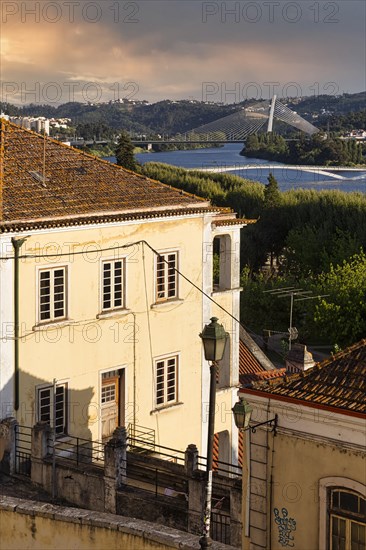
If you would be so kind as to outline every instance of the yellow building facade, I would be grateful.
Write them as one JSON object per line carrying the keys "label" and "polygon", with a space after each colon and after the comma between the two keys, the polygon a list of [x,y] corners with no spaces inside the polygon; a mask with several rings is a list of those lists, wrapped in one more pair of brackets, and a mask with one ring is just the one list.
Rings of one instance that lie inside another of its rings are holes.
{"label": "yellow building facade", "polygon": [[273,432],[268,426],[262,426],[254,432],[245,431],[244,494],[245,525],[243,548],[255,550],[262,548],[277,550],[287,547],[304,550],[366,550],[366,415],[364,394],[366,379],[366,340],[298,375],[292,375],[285,379],[258,385],[254,388],[242,389],[240,394],[253,407],[252,424],[273,419],[277,413],[278,422],[277,431]]}
{"label": "yellow building facade", "polygon": [[[237,434],[231,412],[238,382],[238,325],[230,316],[239,317],[239,254],[240,230],[245,222],[203,200],[84,154],[23,129],[1,121],[2,195],[0,233],[0,309],[2,332],[0,343],[1,368],[0,373],[1,417],[15,416],[20,424],[30,426],[40,420],[51,422],[60,438],[66,434],[99,441],[109,437],[117,426],[125,426],[137,437],[153,437],[155,443],[180,450],[195,442],[202,455],[206,453],[209,382],[209,366],[204,359],[199,333],[212,316],[217,316],[230,336],[218,381],[215,431],[219,434],[221,461],[237,460]],[[219,253],[220,275],[213,280],[213,257],[214,241]]]}

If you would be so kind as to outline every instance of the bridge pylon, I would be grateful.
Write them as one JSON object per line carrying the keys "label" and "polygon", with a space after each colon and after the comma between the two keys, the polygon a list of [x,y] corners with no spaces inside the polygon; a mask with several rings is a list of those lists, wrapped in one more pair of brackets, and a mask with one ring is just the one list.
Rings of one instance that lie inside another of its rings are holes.
{"label": "bridge pylon", "polygon": [[275,106],[277,97],[278,96],[274,95],[271,103],[269,116],[267,129],[267,133],[271,133],[273,130],[273,125]]}

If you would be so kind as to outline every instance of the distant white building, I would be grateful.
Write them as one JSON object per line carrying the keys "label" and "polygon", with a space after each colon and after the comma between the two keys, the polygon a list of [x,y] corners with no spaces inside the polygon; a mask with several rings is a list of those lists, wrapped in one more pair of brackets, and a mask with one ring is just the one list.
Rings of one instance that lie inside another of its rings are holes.
{"label": "distant white building", "polygon": [[50,130],[50,120],[44,117],[19,117],[11,116],[7,119],[15,124],[24,128],[33,130],[39,133],[44,132],[49,136]]}
{"label": "distant white building", "polygon": [[355,130],[351,130],[351,131],[346,133],[342,138],[345,139],[366,140],[366,131],[362,129],[359,129]]}

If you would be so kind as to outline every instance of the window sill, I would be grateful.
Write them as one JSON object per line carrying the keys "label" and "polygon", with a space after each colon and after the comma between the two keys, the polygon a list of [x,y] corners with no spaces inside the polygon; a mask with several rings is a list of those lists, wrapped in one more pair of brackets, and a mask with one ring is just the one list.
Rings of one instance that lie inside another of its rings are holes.
{"label": "window sill", "polygon": [[183,406],[183,402],[176,402],[174,403],[165,405],[158,408],[156,408],[151,411],[150,410],[150,415],[154,415],[159,413],[179,407]]}
{"label": "window sill", "polygon": [[113,310],[106,312],[102,312],[96,315],[96,318],[101,320],[106,319],[113,318],[122,317],[131,313],[131,309],[115,309],[117,310]]}
{"label": "window sill", "polygon": [[230,293],[235,292],[242,291],[243,289],[243,287],[235,287],[237,288],[225,289],[220,289],[214,290],[211,292],[211,296],[214,295]]}
{"label": "window sill", "polygon": [[62,319],[64,320],[56,321],[46,321],[38,323],[32,327],[32,331],[38,331],[47,330],[50,328],[60,328],[65,327],[74,323],[75,322],[71,319]]}
{"label": "window sill", "polygon": [[175,298],[176,299],[165,300],[167,301],[156,302],[150,306],[152,310],[153,309],[163,309],[172,305],[177,305],[183,303],[184,301],[183,299]]}

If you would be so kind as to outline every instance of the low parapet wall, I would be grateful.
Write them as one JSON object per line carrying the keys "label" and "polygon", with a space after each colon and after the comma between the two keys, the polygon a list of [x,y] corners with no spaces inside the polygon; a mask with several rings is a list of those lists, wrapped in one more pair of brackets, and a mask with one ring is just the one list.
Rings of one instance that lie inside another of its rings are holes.
{"label": "low parapet wall", "polygon": [[[173,529],[141,520],[116,516],[112,514],[103,513],[4,496],[0,496],[1,547],[10,550],[25,550],[37,548],[39,550],[98,550],[102,548],[132,550],[162,550],[174,548],[185,550],[196,550],[200,548],[198,537]],[[213,542],[212,550],[229,550],[233,547]]]}

